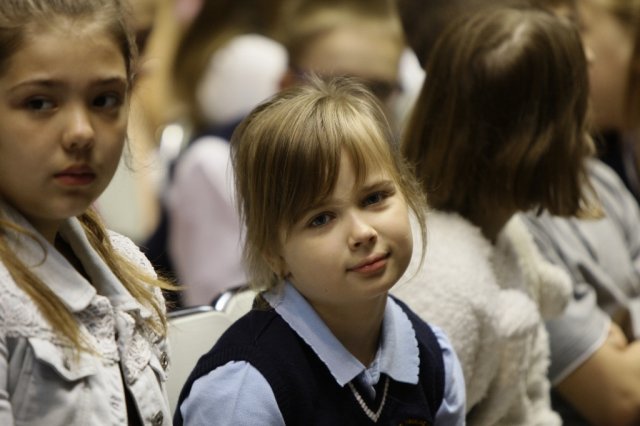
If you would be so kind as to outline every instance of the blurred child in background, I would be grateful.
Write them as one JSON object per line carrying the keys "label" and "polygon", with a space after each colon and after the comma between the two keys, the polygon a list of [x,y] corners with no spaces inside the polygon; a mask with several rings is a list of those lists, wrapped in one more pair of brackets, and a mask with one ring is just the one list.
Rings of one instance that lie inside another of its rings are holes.
{"label": "blurred child in background", "polygon": [[472,425],[561,424],[559,416],[551,410],[547,372],[550,354],[544,320],[562,312],[569,295],[570,281],[563,271],[544,261],[527,229],[515,214],[535,208],[562,215],[588,214],[590,203],[586,194],[584,160],[594,150],[586,130],[587,96],[587,66],[578,32],[571,25],[546,12],[522,5],[483,8],[448,24],[427,58],[427,79],[403,141],[403,152],[414,167],[434,210],[428,217],[429,247],[424,265],[393,291],[424,318],[443,327],[449,334],[461,360],[467,386],[467,422]]}
{"label": "blurred child in background", "polygon": [[598,144],[599,155],[603,161],[616,171],[636,198],[640,199],[640,0],[577,0],[578,20],[585,45],[589,48],[593,55],[593,62],[590,68],[591,101],[593,110],[592,118]]}

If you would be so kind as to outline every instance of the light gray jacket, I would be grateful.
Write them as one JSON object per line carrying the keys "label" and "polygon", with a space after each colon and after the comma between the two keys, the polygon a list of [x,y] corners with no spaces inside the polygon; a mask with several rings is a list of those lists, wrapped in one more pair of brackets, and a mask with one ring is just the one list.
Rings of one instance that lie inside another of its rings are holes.
{"label": "light gray jacket", "polygon": [[[65,304],[74,313],[83,335],[92,346],[95,354],[84,352],[78,357],[64,344],[25,292],[18,287],[4,265],[0,264],[0,426],[43,425],[50,426],[127,425],[125,388],[129,390],[144,425],[170,425],[171,419],[164,389],[168,362],[166,341],[144,325],[143,320],[153,313],[133,298],[89,244],[78,220],[73,217],[62,226],[61,235],[69,243],[91,279],[92,285],[57,251],[43,239],[39,242],[48,250],[44,261],[42,247],[33,239],[22,236],[15,243],[16,252]],[[148,261],[130,240],[117,234],[111,234],[111,241],[118,252],[153,274],[153,270]],[[31,228],[22,218],[16,216],[25,228]],[[157,297],[163,298],[158,290]]]}

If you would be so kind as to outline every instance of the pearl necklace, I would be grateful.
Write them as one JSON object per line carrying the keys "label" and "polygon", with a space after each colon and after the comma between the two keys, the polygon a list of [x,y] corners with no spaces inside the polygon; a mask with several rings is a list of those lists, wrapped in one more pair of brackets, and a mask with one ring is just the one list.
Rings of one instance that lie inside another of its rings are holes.
{"label": "pearl necklace", "polygon": [[351,382],[347,383],[349,387],[360,406],[368,417],[375,423],[377,423],[382,411],[386,401],[388,391],[389,383],[389,378],[387,375],[384,386],[383,395],[378,410],[374,413],[367,405],[360,394]]}

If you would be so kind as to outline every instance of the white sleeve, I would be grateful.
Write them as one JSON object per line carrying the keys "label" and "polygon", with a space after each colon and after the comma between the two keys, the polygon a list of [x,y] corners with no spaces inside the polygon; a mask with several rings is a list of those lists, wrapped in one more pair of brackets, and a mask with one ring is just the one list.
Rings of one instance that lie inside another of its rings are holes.
{"label": "white sleeve", "polygon": [[167,206],[169,215],[168,247],[180,284],[184,286],[183,301],[186,306],[209,304],[217,295],[225,290],[245,284],[246,280],[242,263],[242,228],[235,204],[233,176],[230,160],[228,142],[218,138],[207,138],[207,140],[194,141],[195,146],[191,147],[177,163],[174,180],[170,189]]}

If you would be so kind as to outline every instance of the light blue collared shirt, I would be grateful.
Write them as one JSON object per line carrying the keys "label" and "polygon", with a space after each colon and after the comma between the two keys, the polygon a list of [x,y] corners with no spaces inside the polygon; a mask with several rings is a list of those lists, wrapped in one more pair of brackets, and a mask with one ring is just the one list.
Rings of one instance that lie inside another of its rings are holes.
{"label": "light blue collared shirt", "polygon": [[[272,292],[265,294],[265,299],[298,335],[304,340],[327,366],[337,383],[342,386],[355,379],[367,389],[372,397],[376,394],[374,388],[382,373],[399,382],[417,384],[419,379],[419,356],[418,343],[409,318],[392,299],[388,298],[384,314],[380,347],[371,365],[367,368],[341,344],[307,301],[292,285],[287,283],[281,292]],[[180,407],[185,425],[285,425],[284,420],[279,410],[275,396],[269,384],[257,369],[245,361],[231,361],[195,381],[189,396]],[[442,349],[445,372],[445,387],[443,401],[436,415],[436,425],[463,425],[465,412],[465,385],[459,361],[446,335],[437,327],[431,326]]]}

